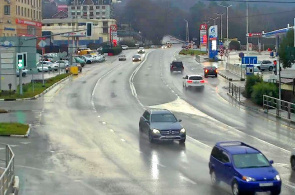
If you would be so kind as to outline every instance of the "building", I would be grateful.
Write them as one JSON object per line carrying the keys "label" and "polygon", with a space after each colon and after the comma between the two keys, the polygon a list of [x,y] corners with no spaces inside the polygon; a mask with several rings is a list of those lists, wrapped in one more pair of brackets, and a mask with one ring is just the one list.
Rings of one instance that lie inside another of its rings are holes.
{"label": "building", "polygon": [[41,14],[42,6],[41,0],[0,0],[0,36],[42,36],[42,16]]}
{"label": "building", "polygon": [[74,18],[93,19],[109,19],[113,18],[113,5],[112,0],[70,0],[68,6],[68,13],[69,17]]}
{"label": "building", "polygon": [[[98,44],[109,40],[109,33],[110,25],[115,24],[117,20],[111,19],[86,19],[78,18],[74,19],[70,18],[65,18],[59,19],[58,17],[54,19],[46,19],[42,20],[43,25],[42,30],[43,28],[43,34],[52,35],[56,35],[50,37],[47,41],[54,45],[60,45],[64,44],[67,45],[72,43],[72,38],[74,36],[76,48],[82,45],[86,45],[90,43],[96,43]],[[86,22],[93,22],[93,32],[92,37],[85,37],[86,31]]]}

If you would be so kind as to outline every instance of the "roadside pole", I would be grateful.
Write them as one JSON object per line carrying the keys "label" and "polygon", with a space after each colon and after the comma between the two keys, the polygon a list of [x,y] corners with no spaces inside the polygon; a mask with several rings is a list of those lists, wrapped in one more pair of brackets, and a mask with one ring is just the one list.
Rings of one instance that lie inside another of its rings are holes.
{"label": "roadside pole", "polygon": [[[45,86],[44,75],[44,68],[43,70],[44,66],[44,47],[42,47],[42,86],[44,87]],[[48,70],[49,72],[49,69]]]}
{"label": "roadside pole", "polygon": [[19,81],[20,91],[20,95],[23,95],[23,91],[22,80],[22,68],[19,68]]}

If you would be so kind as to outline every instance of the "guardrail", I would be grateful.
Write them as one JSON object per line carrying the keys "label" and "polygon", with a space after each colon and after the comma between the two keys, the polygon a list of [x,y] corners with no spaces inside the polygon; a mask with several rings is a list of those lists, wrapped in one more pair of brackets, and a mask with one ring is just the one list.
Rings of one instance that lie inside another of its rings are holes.
{"label": "guardrail", "polygon": [[0,160],[3,164],[5,161],[5,167],[1,167],[0,170],[3,171],[0,177],[0,195],[5,195],[8,193],[10,193],[11,188],[12,190],[12,186],[14,179],[14,160],[15,156],[10,146],[9,145],[5,145],[5,160],[1,159]]}
{"label": "guardrail", "polygon": [[238,101],[239,102],[240,102],[241,92],[241,87],[237,86],[231,82],[229,82],[229,89],[228,94]]}
{"label": "guardrail", "polygon": [[265,95],[263,95],[263,110],[267,113],[273,114],[274,115],[278,117],[286,119],[290,121],[295,121],[295,104],[287,101],[281,100],[280,99]]}

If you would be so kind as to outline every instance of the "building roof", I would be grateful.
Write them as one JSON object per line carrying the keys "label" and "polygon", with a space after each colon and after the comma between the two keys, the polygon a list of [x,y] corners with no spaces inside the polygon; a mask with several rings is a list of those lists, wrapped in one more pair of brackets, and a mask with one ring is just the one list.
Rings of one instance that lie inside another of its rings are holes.
{"label": "building roof", "polygon": [[68,18],[68,13],[62,10],[58,12],[52,16],[52,18],[59,19]]}

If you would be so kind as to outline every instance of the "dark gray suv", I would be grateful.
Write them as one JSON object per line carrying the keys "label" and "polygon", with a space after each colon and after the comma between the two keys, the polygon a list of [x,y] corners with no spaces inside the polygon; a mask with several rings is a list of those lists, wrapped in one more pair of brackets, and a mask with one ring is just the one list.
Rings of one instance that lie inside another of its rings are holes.
{"label": "dark gray suv", "polygon": [[156,140],[178,140],[180,144],[181,143],[185,143],[186,137],[186,131],[181,124],[180,125],[181,120],[177,120],[173,113],[168,110],[164,109],[147,109],[140,118],[139,124],[139,128],[140,132],[142,132],[146,133],[149,137],[150,144],[151,143],[152,143]]}

